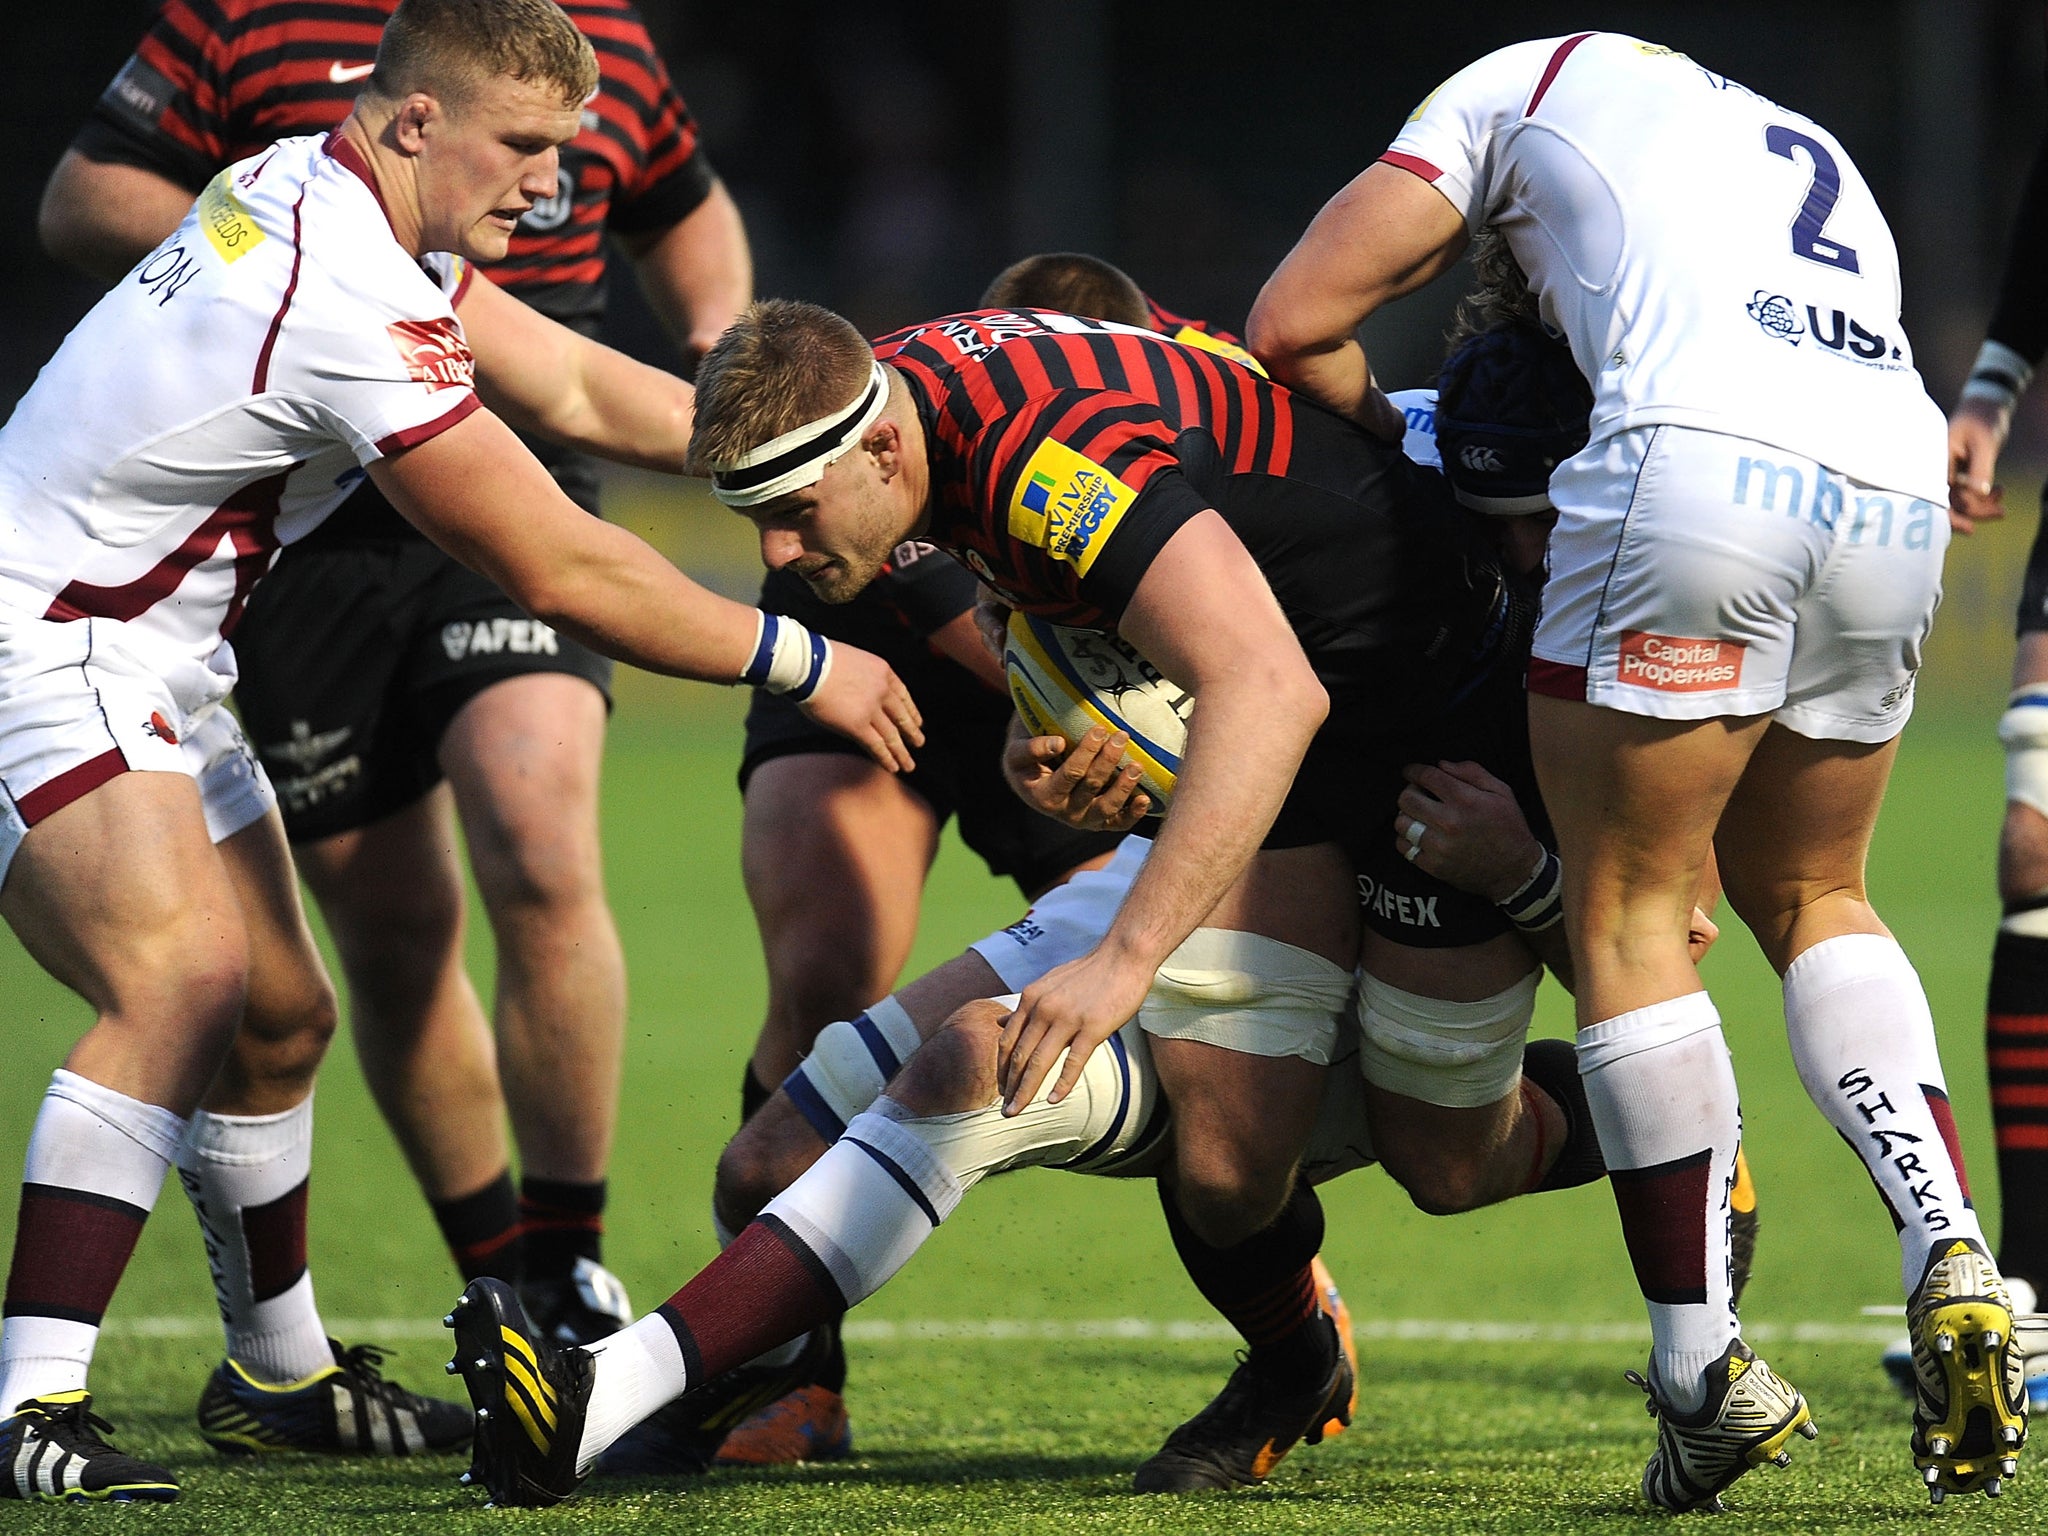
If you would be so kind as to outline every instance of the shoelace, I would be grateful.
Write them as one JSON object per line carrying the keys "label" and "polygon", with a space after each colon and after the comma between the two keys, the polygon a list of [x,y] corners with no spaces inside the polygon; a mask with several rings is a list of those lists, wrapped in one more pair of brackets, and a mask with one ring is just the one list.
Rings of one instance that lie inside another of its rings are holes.
{"label": "shoelace", "polygon": [[1644,1407],[1646,1412],[1654,1418],[1658,1416],[1659,1410],[1652,1388],[1643,1374],[1633,1370],[1628,1370],[1624,1372],[1625,1380],[1639,1388],[1645,1394],[1646,1400]]}
{"label": "shoelace", "polygon": [[389,1403],[401,1404],[414,1395],[397,1383],[384,1377],[381,1372],[381,1366],[389,1352],[373,1344],[363,1343],[341,1350],[338,1362],[344,1372],[357,1380],[363,1393],[368,1397]]}
{"label": "shoelace", "polygon": [[50,1426],[64,1431],[72,1443],[69,1449],[88,1454],[97,1451],[112,1451],[102,1437],[115,1433],[115,1426],[89,1409],[88,1400],[82,1399],[53,1412],[45,1411],[43,1415]]}

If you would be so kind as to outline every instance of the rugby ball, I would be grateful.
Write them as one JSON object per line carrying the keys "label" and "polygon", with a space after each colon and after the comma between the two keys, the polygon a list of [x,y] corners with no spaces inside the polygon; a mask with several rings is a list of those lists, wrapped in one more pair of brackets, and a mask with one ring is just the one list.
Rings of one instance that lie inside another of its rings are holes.
{"label": "rugby ball", "polygon": [[1154,814],[1163,813],[1171,801],[1195,701],[1192,695],[1169,680],[1129,644],[1114,634],[1056,624],[1016,610],[1008,620],[1003,664],[1017,712],[1034,736],[1057,736],[1074,743],[1095,725],[1128,733],[1131,742],[1123,760],[1140,768],[1140,785],[1152,801]]}

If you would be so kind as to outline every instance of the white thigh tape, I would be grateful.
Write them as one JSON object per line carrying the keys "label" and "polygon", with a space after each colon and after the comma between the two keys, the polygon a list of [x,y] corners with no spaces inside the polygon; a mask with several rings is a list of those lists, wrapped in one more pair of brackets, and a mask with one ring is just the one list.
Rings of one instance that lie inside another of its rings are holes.
{"label": "white thigh tape", "polygon": [[1195,930],[1159,969],[1137,1019],[1147,1033],[1157,1037],[1195,1040],[1253,1055],[1300,1057],[1321,1066],[1330,1063],[1339,1017],[1352,993],[1350,972],[1314,953],[1266,936],[1232,930],[1204,928]]}
{"label": "white thigh tape", "polygon": [[1361,1070],[1366,1079],[1383,1090],[1443,1107],[1479,1107],[1496,1103],[1515,1087],[1541,972],[1533,972],[1507,990],[1477,1002],[1448,1002],[1408,993],[1364,974],[1359,978],[1358,1011],[1361,1033]]}
{"label": "white thigh tape", "polygon": [[2048,686],[2034,685],[2018,691],[1999,721],[1998,734],[2006,752],[2006,798],[2048,816]]}

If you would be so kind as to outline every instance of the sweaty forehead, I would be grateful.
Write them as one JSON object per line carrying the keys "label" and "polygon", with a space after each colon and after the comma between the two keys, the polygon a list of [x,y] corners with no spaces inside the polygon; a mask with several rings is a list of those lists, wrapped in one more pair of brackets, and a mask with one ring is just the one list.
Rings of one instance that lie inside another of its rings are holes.
{"label": "sweaty forehead", "polygon": [[561,87],[552,82],[498,75],[481,80],[455,110],[463,118],[487,120],[492,126],[545,136],[562,143],[575,136],[580,126],[582,103],[567,101]]}

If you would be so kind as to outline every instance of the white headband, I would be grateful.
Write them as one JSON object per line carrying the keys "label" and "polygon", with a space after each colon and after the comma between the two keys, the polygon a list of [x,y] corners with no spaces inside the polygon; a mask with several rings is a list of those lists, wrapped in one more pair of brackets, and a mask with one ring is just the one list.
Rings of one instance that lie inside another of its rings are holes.
{"label": "white headband", "polygon": [[713,470],[712,491],[720,502],[735,509],[755,506],[817,483],[830,465],[856,445],[883,412],[889,396],[888,375],[882,362],[875,360],[865,390],[851,404],[822,419],[800,426],[740,455],[732,464]]}

